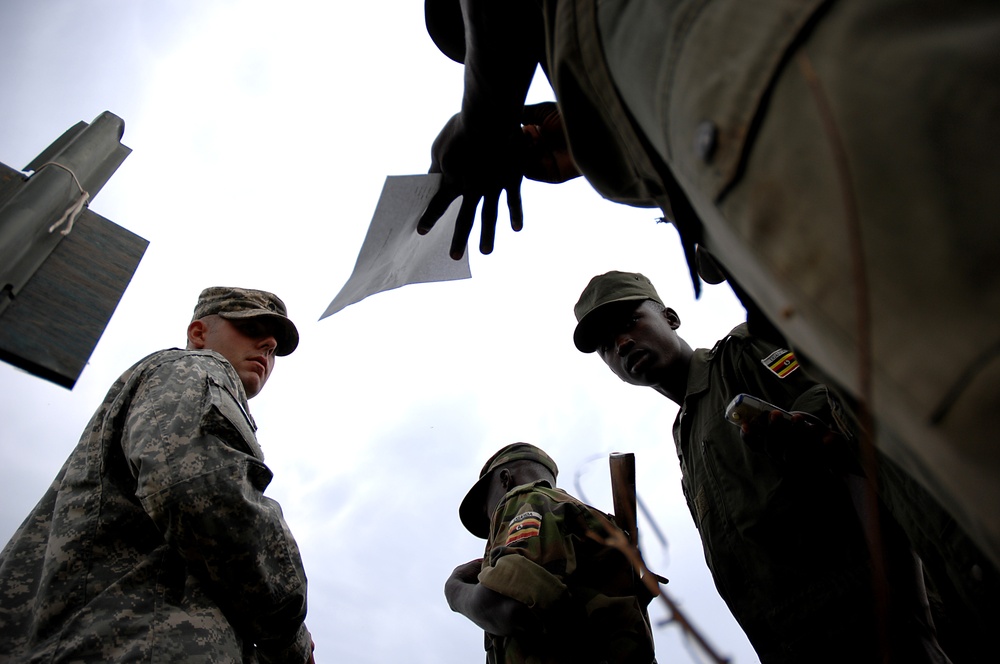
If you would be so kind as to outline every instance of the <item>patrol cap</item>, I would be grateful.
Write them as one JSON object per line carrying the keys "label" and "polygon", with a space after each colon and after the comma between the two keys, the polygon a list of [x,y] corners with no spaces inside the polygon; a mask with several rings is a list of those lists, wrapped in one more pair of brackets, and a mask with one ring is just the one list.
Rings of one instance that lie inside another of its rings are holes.
{"label": "patrol cap", "polygon": [[425,0],[425,22],[428,33],[432,40],[442,53],[458,63],[464,63],[465,53],[465,29],[464,20],[461,9],[460,0]]}
{"label": "patrol cap", "polygon": [[615,302],[652,300],[664,307],[663,303],[649,279],[640,273],[612,271],[592,278],[584,290],[575,306],[574,311],[578,324],[574,332],[574,343],[581,352],[590,353],[596,350],[599,341],[594,338],[595,324],[599,317],[592,315],[600,308]]}
{"label": "patrol cap", "polygon": [[485,512],[486,494],[493,472],[503,465],[517,460],[527,460],[536,462],[547,468],[555,478],[559,474],[555,461],[541,449],[528,443],[519,442],[504,447],[494,454],[485,464],[480,474],[480,478],[463,499],[459,511],[462,524],[474,535],[486,540],[489,536],[490,518]]}
{"label": "patrol cap", "polygon": [[287,309],[282,300],[275,295],[267,291],[229,287],[210,287],[202,291],[194,310],[192,321],[209,315],[216,314],[228,320],[242,320],[263,317],[274,324],[274,331],[277,342],[276,355],[283,356],[291,354],[297,347],[299,340],[297,329],[287,315]]}

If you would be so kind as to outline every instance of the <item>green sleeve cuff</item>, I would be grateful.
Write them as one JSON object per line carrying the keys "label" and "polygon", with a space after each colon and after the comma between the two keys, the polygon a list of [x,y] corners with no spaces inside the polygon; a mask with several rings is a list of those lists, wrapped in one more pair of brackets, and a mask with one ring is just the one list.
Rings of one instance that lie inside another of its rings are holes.
{"label": "green sleeve cuff", "polygon": [[479,575],[479,582],[486,587],[499,593],[517,600],[532,608],[544,610],[558,603],[566,595],[567,587],[560,579],[526,557],[514,553],[500,557],[495,566],[485,568]]}

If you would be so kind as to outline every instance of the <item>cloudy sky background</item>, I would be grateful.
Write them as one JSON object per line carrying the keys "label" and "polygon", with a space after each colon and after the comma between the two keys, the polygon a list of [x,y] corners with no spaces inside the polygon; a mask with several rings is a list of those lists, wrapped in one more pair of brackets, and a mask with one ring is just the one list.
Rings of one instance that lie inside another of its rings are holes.
{"label": "cloudy sky background", "polygon": [[[386,176],[426,172],[431,141],[462,99],[462,68],[438,53],[424,31],[421,0],[370,2],[163,0],[0,0],[0,161],[19,170],[71,125],[109,110],[126,121],[123,142],[134,151],[91,204],[91,209],[151,241],[145,257],[74,390],[69,391],[0,363],[0,538],[4,543],[44,491],[112,382],[136,360],[155,350],[181,345],[199,291],[209,285],[235,285],[273,290],[284,299],[303,336],[298,352],[280,360],[266,390],[250,403],[268,463],[276,476],[267,493],[281,502],[302,550],[310,585],[309,623],[321,662],[482,662],[482,632],[447,607],[441,587],[455,565],[482,555],[482,543],[462,529],[457,506],[487,457],[502,445],[521,440],[539,444],[558,460],[561,486],[605,510],[612,510],[606,456],[614,450],[636,453],[639,491],[669,543],[664,548],[646,520],[639,523],[649,567],[670,578],[669,592],[719,652],[742,664],[758,661],[712,585],[693,524],[683,500],[670,430],[677,407],[659,394],[620,383],[595,356],[582,355],[572,346],[573,304],[591,276],[613,269],[644,272],[682,317],[681,333],[694,347],[710,346],[744,318],[741,308],[726,286],[712,287],[696,302],[673,227],[655,223],[657,213],[604,202],[582,179],[558,186],[524,183],[525,229],[515,235],[502,215],[493,256],[471,255],[472,280],[410,286],[369,298],[323,321],[317,320],[352,270]],[[660,662],[698,662],[674,625],[655,630]],[[540,72],[529,100],[552,98]],[[659,603],[650,610],[655,622],[668,615]]]}

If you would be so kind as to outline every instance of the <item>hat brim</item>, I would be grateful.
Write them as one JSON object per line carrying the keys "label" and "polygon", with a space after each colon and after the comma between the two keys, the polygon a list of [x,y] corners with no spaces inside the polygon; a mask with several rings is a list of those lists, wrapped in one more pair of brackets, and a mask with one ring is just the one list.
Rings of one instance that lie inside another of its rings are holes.
{"label": "hat brim", "polygon": [[246,310],[234,312],[219,312],[219,316],[228,320],[244,320],[254,318],[264,318],[275,324],[275,334],[278,346],[275,351],[276,356],[286,356],[290,354],[296,349],[299,342],[299,335],[297,329],[290,319],[279,314],[258,310]]}
{"label": "hat brim", "polygon": [[460,520],[467,530],[475,536],[482,539],[489,539],[490,520],[486,513],[485,505],[488,488],[495,470],[481,477],[468,492],[460,505],[459,512]]}
{"label": "hat brim", "polygon": [[600,344],[597,333],[598,324],[607,312],[609,306],[626,302],[640,302],[649,299],[648,295],[629,295],[605,302],[588,312],[575,328],[573,336],[574,343],[580,352],[589,353],[595,352]]}

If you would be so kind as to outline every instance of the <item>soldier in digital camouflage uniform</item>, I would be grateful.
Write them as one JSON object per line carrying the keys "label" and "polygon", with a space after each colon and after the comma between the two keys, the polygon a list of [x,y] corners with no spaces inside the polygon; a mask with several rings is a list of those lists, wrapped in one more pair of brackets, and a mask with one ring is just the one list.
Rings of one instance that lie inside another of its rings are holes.
{"label": "soldier in digital camouflage uniform", "polygon": [[289,355],[298,345],[298,333],[279,297],[265,291],[216,287],[202,291],[187,332],[188,348],[158,351],[135,364],[112,387],[52,485],[0,554],[0,662],[94,662],[127,661],[200,663],[275,662],[302,664],[312,660],[312,640],[305,626],[306,580],[299,552],[277,502],[262,495],[273,475],[264,463],[247,400],[260,392],[274,367],[275,356]]}
{"label": "soldier in digital camouflage uniform", "polygon": [[[852,429],[836,396],[804,374],[792,352],[751,336],[742,323],[711,349],[693,350],[676,332],[681,318],[664,305],[652,284],[642,274],[614,271],[592,278],[576,306],[575,346],[584,353],[597,352],[621,381],[652,388],[681,406],[673,430],[684,494],[702,541],[705,557],[717,588],[764,664],[797,664],[803,662],[901,663],[947,662],[929,624],[917,566],[904,533],[881,509],[880,541],[885,551],[886,580],[873,581],[873,560],[860,514],[869,514],[851,443]],[[781,420],[745,434],[723,416],[728,403],[741,392],[755,396],[788,411],[809,414],[794,425]],[[887,643],[880,642],[880,617],[887,631]],[[887,586],[888,604],[881,606],[877,598]]]}
{"label": "soldier in digital camouflage uniform", "polygon": [[477,481],[459,507],[462,523],[473,535],[487,540],[485,557],[456,567],[444,589],[450,606],[484,629],[488,664],[584,664],[591,663],[648,664],[655,662],[654,647],[645,608],[651,598],[622,552],[603,543],[610,529],[618,528],[602,513],[555,487],[557,465],[543,450],[522,442],[503,447],[487,461]]}
{"label": "soldier in digital camouflage uniform", "polygon": [[[491,251],[500,193],[505,191],[512,224],[521,227],[520,176],[560,182],[580,171],[605,198],[632,205],[658,208],[677,226],[691,269],[713,283],[728,277],[749,310],[759,309],[825,381],[870,408],[878,422],[874,438],[885,453],[945,507],[997,568],[1000,563],[1000,451],[990,413],[1000,390],[1000,186],[1000,48],[1000,4],[993,0],[761,0],[751,3],[740,0],[425,0],[428,31],[445,54],[466,64],[464,103],[433,143],[431,171],[442,172],[442,187],[417,227],[425,232],[455,197],[463,197],[451,253],[463,253],[479,202],[483,202],[481,251]],[[558,111],[538,119],[523,106],[533,73],[542,66],[558,101]],[[537,155],[525,152],[520,123],[533,125],[532,136],[552,135]],[[528,164],[537,159],[562,166],[533,177]],[[975,584],[980,561],[955,572]]]}

